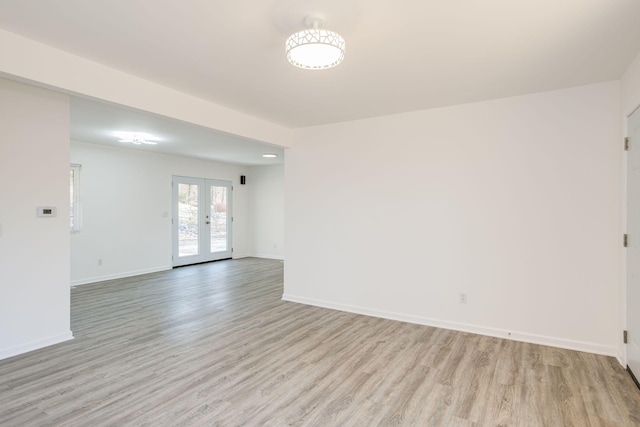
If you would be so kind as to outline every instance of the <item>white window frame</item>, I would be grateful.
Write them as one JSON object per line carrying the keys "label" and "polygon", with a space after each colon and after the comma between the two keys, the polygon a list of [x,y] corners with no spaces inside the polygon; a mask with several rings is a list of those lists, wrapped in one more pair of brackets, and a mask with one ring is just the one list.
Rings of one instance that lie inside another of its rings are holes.
{"label": "white window frame", "polygon": [[70,191],[71,215],[70,220],[73,218],[73,224],[70,223],[70,228],[71,232],[80,232],[82,223],[81,208],[81,164],[70,164],[70,169],[73,173],[73,180],[70,184],[71,186]]}

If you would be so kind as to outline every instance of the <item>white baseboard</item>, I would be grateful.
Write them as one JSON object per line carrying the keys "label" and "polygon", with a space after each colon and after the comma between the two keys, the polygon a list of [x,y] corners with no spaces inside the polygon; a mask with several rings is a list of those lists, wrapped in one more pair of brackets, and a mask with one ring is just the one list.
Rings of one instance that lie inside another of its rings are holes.
{"label": "white baseboard", "polygon": [[153,268],[133,271],[118,273],[107,275],[90,277],[86,278],[78,279],[71,281],[71,286],[77,286],[95,283],[110,280],[125,278],[130,277],[163,271],[171,270],[174,267],[170,266],[164,266]]}
{"label": "white baseboard", "polygon": [[62,334],[42,339],[23,344],[6,349],[0,349],[0,360],[15,356],[63,342],[74,339],[71,331]]}
{"label": "white baseboard", "polygon": [[251,254],[236,254],[234,253],[232,258],[235,259],[240,259],[249,257],[253,257],[252,256]]}
{"label": "white baseboard", "polygon": [[260,254],[255,254],[251,256],[258,258],[271,259],[280,260],[284,260],[284,256],[283,255],[267,254],[262,254],[258,253]]}
{"label": "white baseboard", "polygon": [[280,255],[266,254],[257,254],[253,253],[251,254],[243,254],[235,255],[234,254],[233,259],[247,258],[249,257],[254,258],[271,259],[280,260],[284,260],[284,256]]}
{"label": "white baseboard", "polygon": [[298,297],[294,295],[284,294],[282,300],[310,305],[342,311],[370,316],[435,327],[477,334],[554,347],[591,353],[615,357],[620,361],[617,347],[611,347],[595,343],[570,340],[521,332],[486,327],[462,323],[446,321],[411,315],[342,304],[302,297]]}

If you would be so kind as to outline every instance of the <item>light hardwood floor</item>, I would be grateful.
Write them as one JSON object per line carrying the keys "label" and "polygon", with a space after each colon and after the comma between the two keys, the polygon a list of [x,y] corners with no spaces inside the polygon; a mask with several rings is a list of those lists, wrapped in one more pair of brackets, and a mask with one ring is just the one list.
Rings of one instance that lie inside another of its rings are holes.
{"label": "light hardwood floor", "polygon": [[72,289],[72,328],[75,340],[0,362],[0,426],[186,426],[190,425],[253,426],[629,426],[640,425],[640,392],[620,365],[612,358],[351,314],[282,301],[282,262],[270,260],[245,259],[200,265]]}

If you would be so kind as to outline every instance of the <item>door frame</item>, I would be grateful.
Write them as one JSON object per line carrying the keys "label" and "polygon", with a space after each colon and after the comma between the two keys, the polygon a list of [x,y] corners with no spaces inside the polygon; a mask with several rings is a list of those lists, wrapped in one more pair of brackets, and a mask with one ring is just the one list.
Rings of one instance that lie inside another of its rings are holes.
{"label": "door frame", "polygon": [[[630,262],[633,250],[636,252],[634,258],[638,259],[638,246],[633,244],[640,238],[640,232],[636,233],[632,236],[630,224],[631,220],[630,210],[631,206],[630,193],[631,179],[630,154],[632,153],[637,156],[640,149],[640,138],[632,138],[634,131],[631,125],[632,120],[640,120],[640,104],[626,116],[626,135],[624,163],[624,176],[625,180],[624,193],[625,243],[624,264],[624,289],[623,308],[625,345],[624,353],[626,369],[638,387],[640,388],[640,383],[636,375],[640,375],[640,368],[635,360],[633,370],[630,364],[630,351],[634,335],[640,334],[640,329],[633,329],[636,325],[631,325],[630,313],[632,312],[631,307],[630,289],[632,279]],[[636,167],[639,160],[636,156],[634,160]],[[626,339],[628,334],[631,339]],[[640,189],[634,189],[636,193]],[[627,235],[629,244],[627,245]]]}
{"label": "door frame", "polygon": [[[231,181],[173,175],[172,181],[172,266],[175,267],[232,258],[233,254],[233,186]],[[180,257],[179,252],[179,213],[178,194],[179,184],[198,184],[198,254]],[[211,252],[211,209],[210,190],[212,186],[227,188],[227,201],[226,221],[227,247],[225,251]]]}

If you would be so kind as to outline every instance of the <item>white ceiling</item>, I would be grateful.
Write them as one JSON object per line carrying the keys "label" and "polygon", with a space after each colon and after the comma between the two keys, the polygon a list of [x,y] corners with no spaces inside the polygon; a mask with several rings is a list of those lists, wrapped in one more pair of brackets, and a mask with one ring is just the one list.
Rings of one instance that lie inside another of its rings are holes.
{"label": "white ceiling", "polygon": [[[279,0],[56,0],[0,0],[0,27],[4,29],[220,104],[291,128],[301,127],[576,86],[619,78],[640,48],[640,1],[636,0]],[[288,35],[303,28],[303,20],[306,15],[324,16],[326,27],[343,35],[347,42],[345,62],[336,68],[320,71],[299,70],[286,62],[283,45]]]}
{"label": "white ceiling", "polygon": [[[71,97],[71,122],[70,131],[72,140],[102,144],[112,146],[193,157],[244,165],[263,165],[282,164],[284,160],[284,150],[279,147],[202,127],[149,113],[84,98]],[[119,142],[119,132],[130,132],[148,134],[157,138],[157,145],[137,145]],[[262,154],[277,154],[278,158],[263,158]]]}

